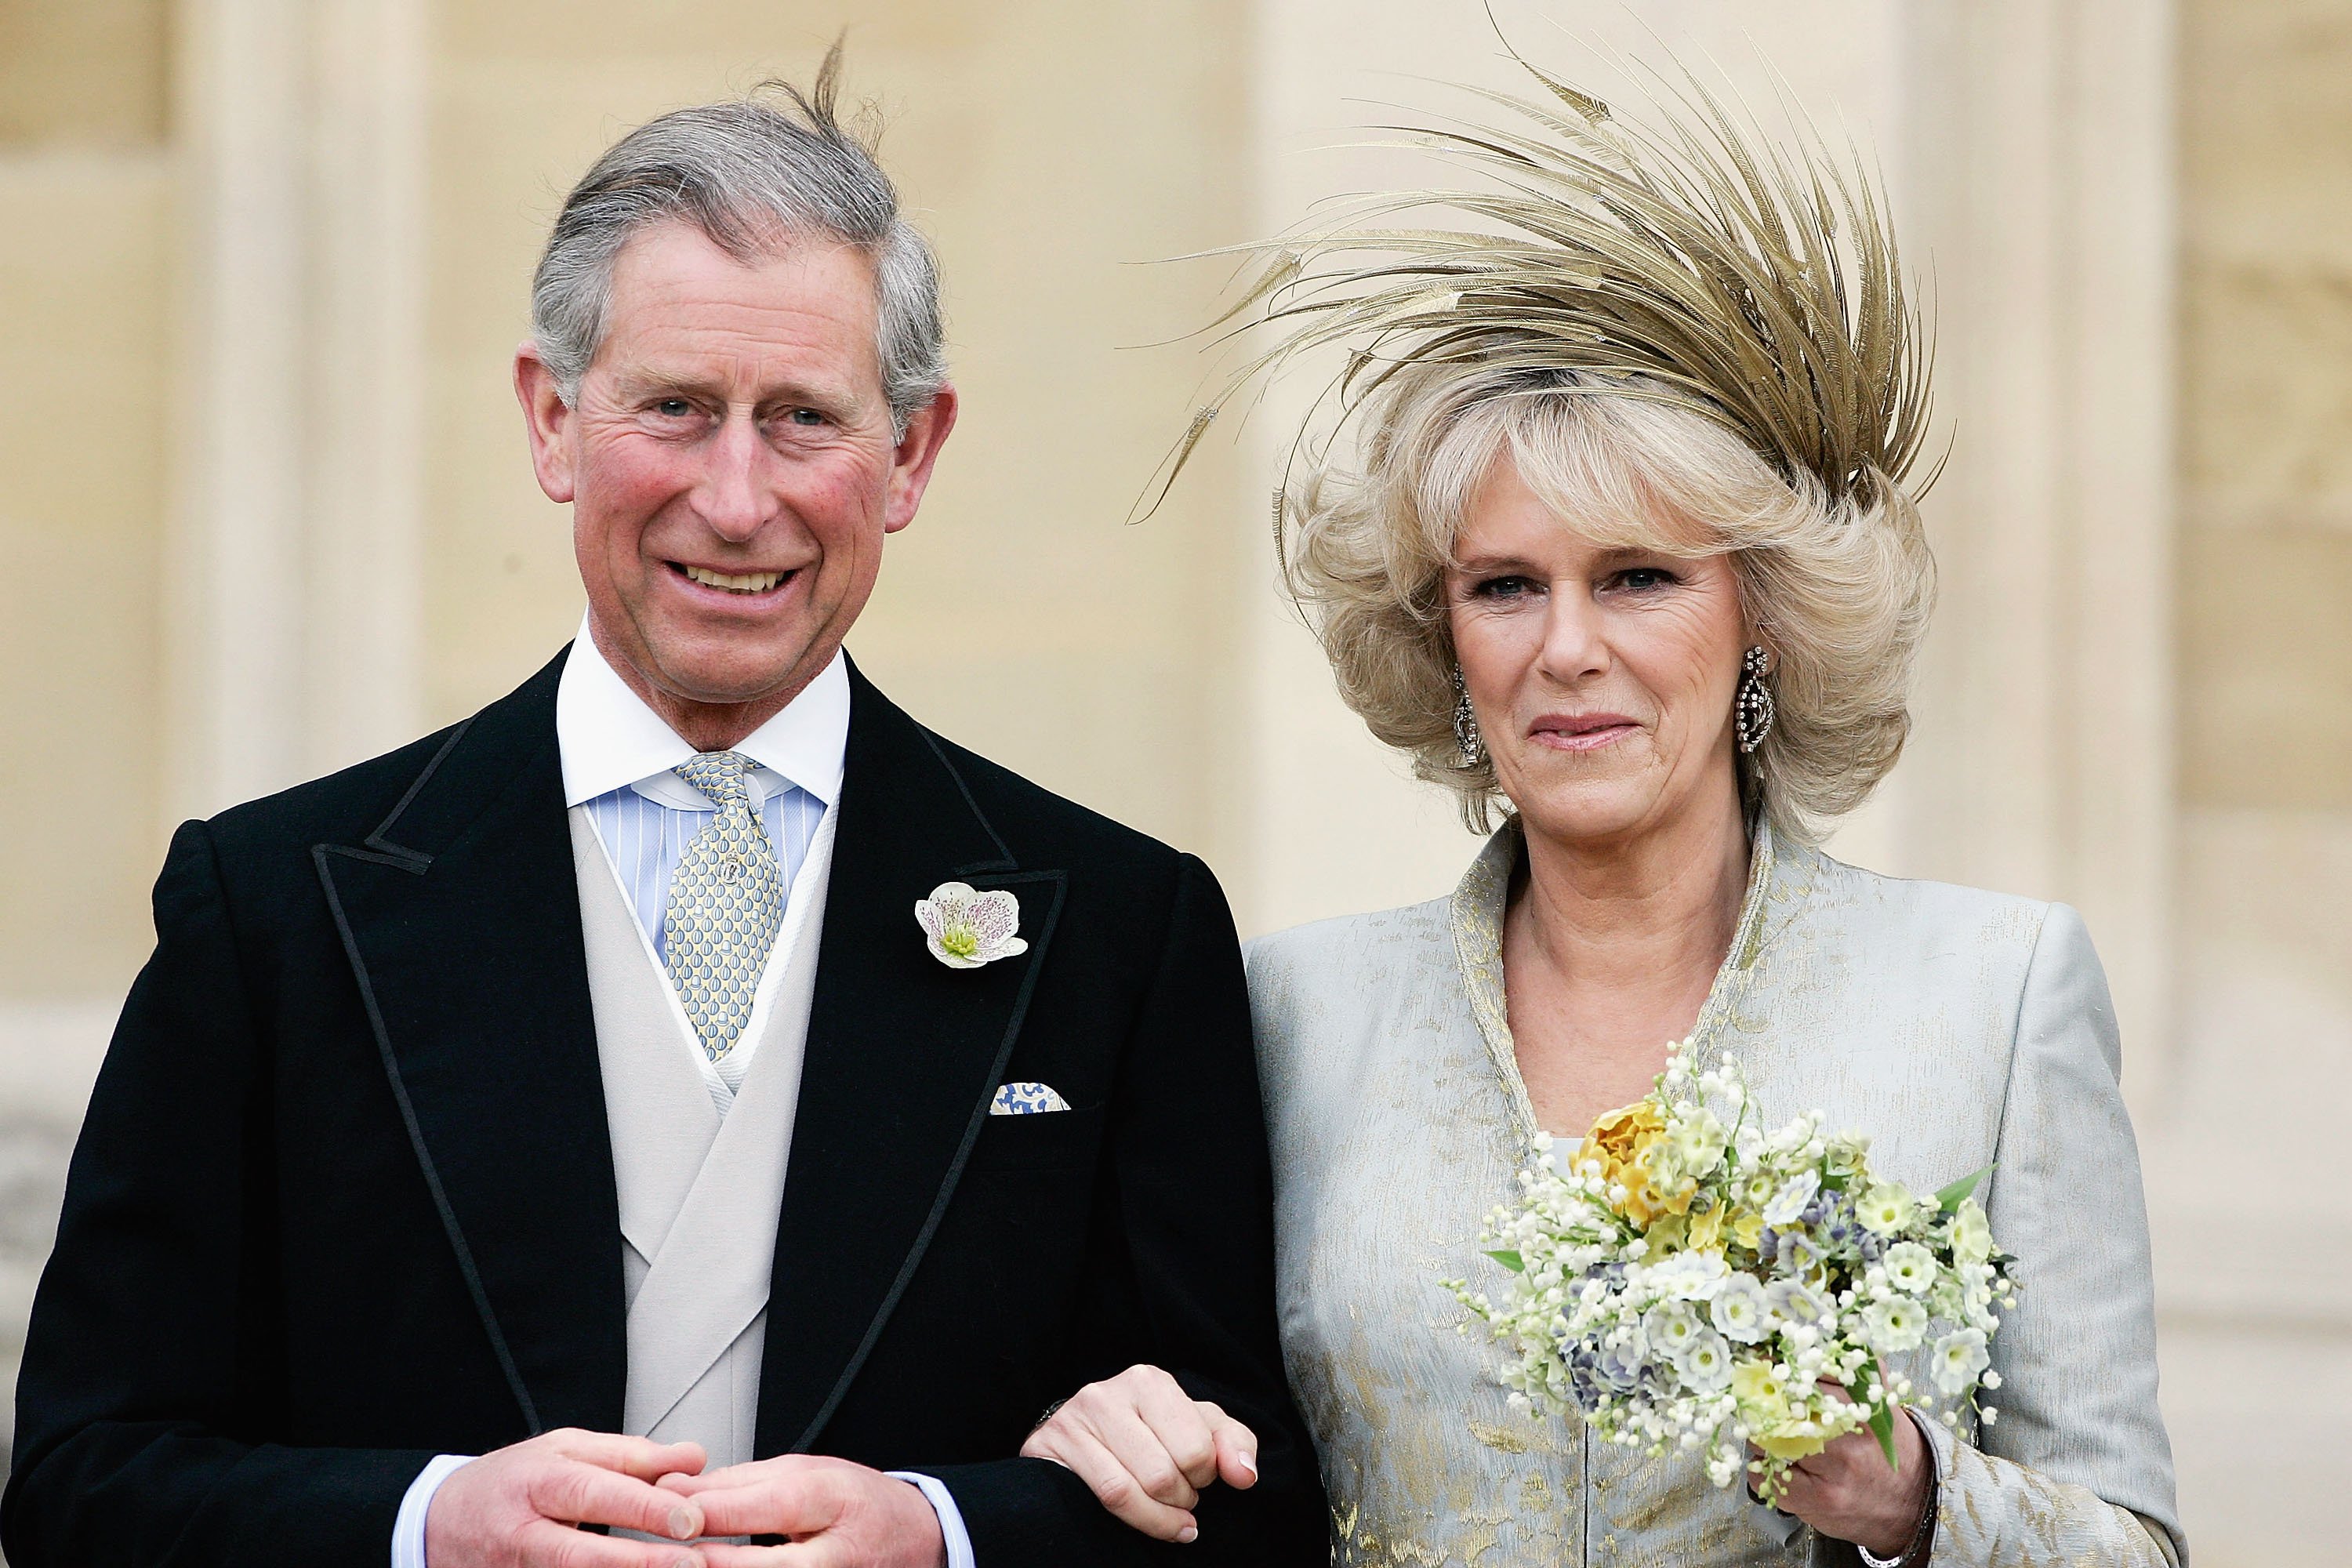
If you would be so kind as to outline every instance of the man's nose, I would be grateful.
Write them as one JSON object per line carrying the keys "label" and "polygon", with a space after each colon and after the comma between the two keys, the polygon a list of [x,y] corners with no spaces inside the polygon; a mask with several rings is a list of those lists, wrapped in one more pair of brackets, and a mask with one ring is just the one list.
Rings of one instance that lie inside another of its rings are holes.
{"label": "man's nose", "polygon": [[706,444],[707,466],[693,500],[697,512],[719,536],[736,543],[748,541],[770,520],[775,510],[770,470],[774,458],[749,413],[733,411]]}

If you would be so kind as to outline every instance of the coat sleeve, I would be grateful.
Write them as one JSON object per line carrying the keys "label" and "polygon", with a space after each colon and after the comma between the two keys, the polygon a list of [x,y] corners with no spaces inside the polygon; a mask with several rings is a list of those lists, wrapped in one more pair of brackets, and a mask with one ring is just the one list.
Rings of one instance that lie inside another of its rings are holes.
{"label": "coat sleeve", "polygon": [[255,1391],[268,1385],[265,1293],[254,1288],[270,1215],[265,1146],[269,1086],[211,835],[192,823],[177,833],[153,895],[158,945],[127,998],[72,1158],[57,1242],[36,1297],[20,1373],[13,1469],[0,1510],[0,1543],[16,1568],[172,1568],[268,1563],[384,1568],[400,1497],[430,1454],[292,1447],[239,1439],[262,1425]]}
{"label": "coat sleeve", "polygon": [[2017,1257],[2018,1298],[1995,1338],[1990,1356],[2001,1385],[1982,1398],[1998,1411],[1974,1447],[1930,1422],[1941,1490],[1934,1561],[1938,1568],[2028,1568],[2087,1562],[2146,1568],[2185,1568],[2169,1447],[2159,1411],[2150,1253],[2137,1147],[2120,1089],[2120,1044],[2104,973],[2078,913],[2059,904],[2046,917],[2023,990],[1988,1216],[1999,1245]]}
{"label": "coat sleeve", "polygon": [[1196,858],[1182,857],[1155,973],[1129,1043],[1111,1109],[1103,1189],[1082,1314],[1089,1342],[1081,1359],[1107,1374],[1139,1362],[1169,1369],[1196,1399],[1213,1400],[1258,1435],[1260,1481],[1247,1492],[1213,1485],[1198,1506],[1199,1540],[1182,1546],[1153,1542],[1114,1520],[1074,1475],[1038,1459],[940,1469],[970,1531],[979,1568],[1176,1562],[1211,1564],[1323,1564],[1328,1554],[1325,1506],[1311,1445],[1286,1388],[1276,1325],[1271,1174],[1242,962],[1231,914],[1213,876]]}

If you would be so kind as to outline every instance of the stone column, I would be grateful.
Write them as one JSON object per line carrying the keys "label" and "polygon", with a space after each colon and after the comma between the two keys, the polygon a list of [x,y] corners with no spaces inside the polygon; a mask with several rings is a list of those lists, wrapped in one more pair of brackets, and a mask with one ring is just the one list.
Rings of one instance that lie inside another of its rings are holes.
{"label": "stone column", "polygon": [[419,0],[182,0],[178,12],[183,258],[178,487],[167,580],[167,818],[205,812],[283,786],[409,736],[417,720],[417,424],[420,379],[423,13]]}

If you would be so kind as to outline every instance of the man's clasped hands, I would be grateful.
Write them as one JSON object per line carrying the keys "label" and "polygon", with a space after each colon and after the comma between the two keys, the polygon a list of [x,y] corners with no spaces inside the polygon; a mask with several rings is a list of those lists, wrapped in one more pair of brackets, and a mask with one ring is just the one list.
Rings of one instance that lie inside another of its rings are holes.
{"label": "man's clasped hands", "polygon": [[[433,1497],[426,1521],[426,1559],[434,1568],[945,1568],[945,1548],[937,1513],[916,1485],[838,1458],[794,1455],[754,1461],[704,1473],[706,1456],[699,1445],[562,1428],[496,1451],[455,1470]],[[1023,1457],[1050,1460],[1077,1474],[1118,1519],[1159,1539],[1189,1542],[1198,1532],[1192,1510],[1201,1489],[1220,1481],[1244,1490],[1257,1480],[1255,1435],[1213,1403],[1190,1400],[1164,1372],[1139,1367],[1084,1389],[1055,1410],[1022,1447]],[[636,1531],[653,1542],[599,1534],[583,1526]],[[787,1538],[787,1546],[742,1544],[743,1537]]]}

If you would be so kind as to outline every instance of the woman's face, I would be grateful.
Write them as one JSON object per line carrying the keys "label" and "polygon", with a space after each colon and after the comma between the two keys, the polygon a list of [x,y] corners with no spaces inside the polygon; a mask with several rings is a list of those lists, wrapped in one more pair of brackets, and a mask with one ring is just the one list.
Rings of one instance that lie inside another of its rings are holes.
{"label": "woman's face", "polygon": [[1730,715],[1748,631],[1733,568],[1724,555],[1695,558],[1595,546],[1530,490],[1507,456],[1495,461],[1471,502],[1444,585],[1454,644],[1483,738],[1504,791],[1532,832],[1560,843],[1597,846],[1643,836],[1694,810],[1717,811],[1738,801]]}

